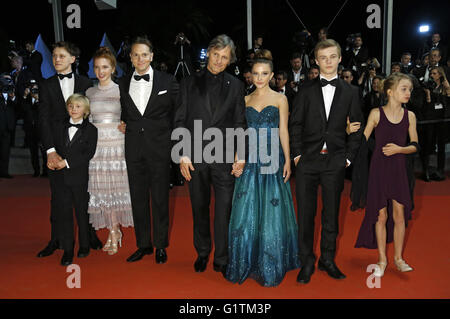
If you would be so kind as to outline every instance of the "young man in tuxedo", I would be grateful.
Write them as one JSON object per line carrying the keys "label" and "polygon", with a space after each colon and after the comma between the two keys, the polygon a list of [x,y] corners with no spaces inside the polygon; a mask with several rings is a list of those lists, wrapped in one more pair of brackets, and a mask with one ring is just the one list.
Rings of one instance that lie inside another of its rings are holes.
{"label": "young man in tuxedo", "polygon": [[[225,274],[228,261],[228,231],[234,187],[234,170],[243,169],[245,162],[242,155],[241,160],[230,150],[224,150],[222,158],[210,162],[203,158],[203,150],[208,142],[195,140],[194,130],[201,130],[202,135],[209,128],[217,128],[222,132],[224,148],[229,143],[234,143],[225,133],[227,128],[241,128],[245,130],[247,126],[245,114],[244,84],[238,79],[225,72],[226,67],[236,59],[234,42],[226,35],[219,35],[210,42],[207,52],[208,61],[205,69],[182,80],[180,84],[180,91],[178,107],[175,116],[175,128],[184,128],[190,132],[191,140],[187,141],[195,152],[194,146],[197,142],[202,144],[201,152],[182,156],[180,160],[180,171],[189,183],[189,190],[193,214],[194,230],[194,245],[198,255],[194,265],[194,271],[199,272],[205,271],[211,250],[210,215],[211,185],[215,192],[214,229],[214,270]],[[226,162],[227,157],[235,158],[235,162]],[[201,128],[197,125],[201,121]]]}
{"label": "young man in tuxedo", "polygon": [[54,137],[55,148],[62,159],[54,164],[47,163],[49,168],[54,170],[52,175],[60,187],[54,193],[55,198],[61,206],[61,214],[59,218],[59,223],[61,231],[61,240],[64,251],[61,261],[61,265],[66,266],[72,264],[74,253],[74,230],[73,211],[74,207],[78,228],[79,250],[77,256],[80,258],[88,256],[90,251],[89,236],[89,218],[87,213],[89,198],[88,190],[89,168],[89,161],[94,156],[96,149],[98,133],[96,127],[87,120],[89,113],[89,102],[88,98],[80,94],[72,94],[67,101],[67,110],[70,116],[70,119],[57,124],[55,130],[59,133]]}
{"label": "young man in tuxedo", "polygon": [[298,205],[299,243],[300,260],[302,267],[297,278],[298,283],[308,284],[315,269],[316,258],[313,251],[314,231],[314,220],[316,212],[318,186],[321,185],[323,206],[322,215],[321,254],[318,265],[319,269],[327,272],[330,277],[337,279],[342,279],[346,276],[339,270],[334,261],[336,250],[336,239],[338,235],[338,229],[340,198],[344,185],[345,168],[351,163],[359,146],[362,130],[347,136],[346,131],[347,116],[353,122],[362,122],[362,117],[359,92],[357,88],[338,78],[337,71],[338,65],[341,60],[341,48],[336,41],[329,39],[317,44],[315,50],[316,63],[320,66],[320,79],[305,83],[294,101],[293,109],[290,119],[291,150],[296,168],[296,197]]}
{"label": "young man in tuxedo", "polygon": [[[51,200],[51,212],[50,216],[51,226],[51,240],[43,250],[38,253],[38,257],[45,257],[51,255],[58,248],[63,249],[61,239],[64,235],[59,226],[59,218],[63,212],[60,204],[54,196],[62,186],[60,180],[55,177],[54,170],[54,166],[63,159],[57,152],[55,148],[55,140],[59,135],[57,129],[58,123],[68,120],[69,116],[66,109],[66,101],[73,93],[79,93],[84,95],[86,90],[93,85],[88,78],[74,74],[72,71],[72,65],[79,54],[79,49],[73,44],[69,42],[57,42],[53,47],[52,62],[58,74],[40,82],[40,101],[39,120],[40,136],[43,146],[47,153],[47,166],[50,168],[48,172],[52,197]],[[102,244],[96,235],[95,230],[89,225],[90,247],[97,250],[102,248]]]}
{"label": "young man in tuxedo", "polygon": [[[145,37],[137,37],[132,41],[130,57],[135,71],[122,78],[119,84],[122,110],[122,121],[126,124],[125,135],[125,151],[135,232],[138,250],[127,259],[128,263],[140,260],[143,256],[153,254],[153,246],[155,246],[155,257],[156,263],[165,263],[167,259],[169,220],[169,209],[170,157],[171,141],[170,137],[173,123],[173,117],[178,91],[178,84],[174,76],[153,69],[150,65],[153,59],[153,44]],[[150,195],[151,197],[151,215],[150,212]],[[151,237],[153,229],[153,243]]]}

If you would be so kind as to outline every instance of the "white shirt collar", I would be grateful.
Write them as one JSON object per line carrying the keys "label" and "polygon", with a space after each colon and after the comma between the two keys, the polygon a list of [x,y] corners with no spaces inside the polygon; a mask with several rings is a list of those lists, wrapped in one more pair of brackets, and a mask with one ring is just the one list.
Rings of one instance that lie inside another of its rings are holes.
{"label": "white shirt collar", "polygon": [[335,76],[330,79],[328,79],[321,75],[319,75],[320,78],[318,79],[324,79],[328,81],[330,81],[334,79],[337,79],[338,77],[337,73]]}
{"label": "white shirt collar", "polygon": [[69,121],[71,124],[82,124],[83,123],[83,119],[82,119],[78,122],[74,122],[72,118],[70,118]]}

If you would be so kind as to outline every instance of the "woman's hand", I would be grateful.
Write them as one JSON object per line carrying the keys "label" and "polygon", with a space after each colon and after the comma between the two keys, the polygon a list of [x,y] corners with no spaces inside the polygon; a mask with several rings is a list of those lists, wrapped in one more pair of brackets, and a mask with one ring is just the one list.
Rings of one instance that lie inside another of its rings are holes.
{"label": "woman's hand", "polygon": [[290,161],[286,161],[286,162],[284,166],[283,170],[284,184],[285,182],[286,184],[289,179],[291,174],[291,170]]}
{"label": "woman's hand", "polygon": [[118,126],[117,129],[118,127],[119,131],[123,133],[124,134],[125,134],[126,128],[126,123],[122,121],[121,122]]}
{"label": "woman's hand", "polygon": [[393,143],[387,143],[382,149],[382,151],[385,156],[390,156],[399,153],[401,153],[402,147],[399,146]]}
{"label": "woman's hand", "polygon": [[354,122],[350,123],[349,117],[347,117],[347,123],[346,132],[349,136],[352,133],[356,132],[360,129],[361,125],[361,122]]}

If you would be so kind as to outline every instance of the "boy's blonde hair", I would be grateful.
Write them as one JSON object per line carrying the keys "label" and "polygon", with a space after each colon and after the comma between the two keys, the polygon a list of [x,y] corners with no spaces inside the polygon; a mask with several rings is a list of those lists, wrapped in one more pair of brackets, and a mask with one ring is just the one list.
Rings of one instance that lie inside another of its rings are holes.
{"label": "boy's blonde hair", "polygon": [[66,103],[66,108],[71,104],[75,103],[73,102],[78,102],[82,104],[83,105],[85,110],[84,113],[84,119],[86,119],[90,113],[90,103],[89,99],[85,96],[81,94],[77,93],[73,94],[68,98],[68,99]]}

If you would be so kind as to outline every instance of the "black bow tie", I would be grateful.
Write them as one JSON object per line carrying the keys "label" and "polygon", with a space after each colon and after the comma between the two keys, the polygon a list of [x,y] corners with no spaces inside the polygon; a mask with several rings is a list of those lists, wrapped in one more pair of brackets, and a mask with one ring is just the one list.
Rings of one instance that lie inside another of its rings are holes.
{"label": "black bow tie", "polygon": [[66,124],[66,128],[75,127],[78,129],[81,128],[82,124],[74,124],[69,122],[67,123]]}
{"label": "black bow tie", "polygon": [[71,79],[72,77],[73,72],[71,72],[67,74],[58,74],[59,79],[62,80],[67,77],[67,78]]}
{"label": "black bow tie", "polygon": [[139,75],[134,75],[134,79],[137,81],[141,81],[139,80],[143,79],[148,82],[149,82],[150,78],[150,75],[149,74],[145,74],[141,76]]}
{"label": "black bow tie", "polygon": [[335,87],[336,87],[337,82],[337,78],[333,79],[334,80],[329,81],[323,78],[321,80],[320,78],[321,86],[323,87],[327,85],[331,85]]}

